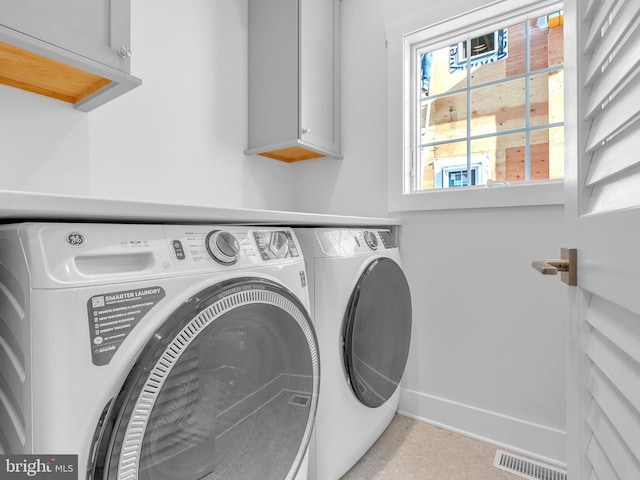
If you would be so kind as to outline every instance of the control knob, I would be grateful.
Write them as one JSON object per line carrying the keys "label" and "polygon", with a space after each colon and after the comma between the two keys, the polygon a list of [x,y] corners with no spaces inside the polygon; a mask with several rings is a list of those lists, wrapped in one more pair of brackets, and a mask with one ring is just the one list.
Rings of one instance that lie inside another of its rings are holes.
{"label": "control knob", "polygon": [[364,239],[369,248],[373,250],[377,250],[378,246],[378,240],[374,232],[366,231],[364,233]]}
{"label": "control knob", "polygon": [[237,262],[239,256],[240,248],[239,243],[235,236],[228,232],[220,230],[215,230],[208,233],[205,241],[206,249],[213,259],[219,263],[225,265],[231,265]]}

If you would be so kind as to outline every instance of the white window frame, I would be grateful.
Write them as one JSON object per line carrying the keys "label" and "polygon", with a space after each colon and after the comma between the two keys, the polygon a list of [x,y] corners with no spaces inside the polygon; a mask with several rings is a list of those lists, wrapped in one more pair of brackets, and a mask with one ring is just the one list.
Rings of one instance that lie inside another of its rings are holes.
{"label": "white window frame", "polygon": [[432,8],[387,24],[388,87],[388,211],[408,211],[546,205],[564,204],[564,180],[527,181],[510,184],[503,182],[491,182],[487,185],[437,189],[412,192],[412,170],[415,166],[411,125],[412,105],[416,97],[412,89],[414,75],[413,46],[427,42],[433,46],[433,50],[447,46],[458,38],[479,36],[489,30],[523,22],[553,8],[562,9],[562,3],[557,0],[502,0],[488,3],[478,0],[469,0],[466,11],[457,14],[451,11],[451,2],[439,2]]}

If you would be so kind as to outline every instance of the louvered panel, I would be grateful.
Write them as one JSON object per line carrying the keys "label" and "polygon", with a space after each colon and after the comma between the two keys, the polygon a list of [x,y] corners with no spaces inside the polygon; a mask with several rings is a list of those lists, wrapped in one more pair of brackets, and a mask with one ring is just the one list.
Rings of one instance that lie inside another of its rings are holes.
{"label": "louvered panel", "polygon": [[587,142],[586,152],[588,153],[597,148],[606,148],[606,141],[628,128],[638,129],[638,119],[639,115],[638,106],[638,98],[640,98],[640,82],[628,82],[623,89],[616,91],[615,96],[602,111],[597,114],[593,119]]}
{"label": "louvered panel", "polygon": [[[622,480],[640,478],[640,316],[593,294],[585,319],[591,328],[591,332],[585,351],[590,363],[586,390],[592,399],[587,421],[593,432],[589,444],[587,456],[598,477],[604,480],[620,478]],[[612,467],[616,472],[617,477],[611,474]]]}
{"label": "louvered panel", "polygon": [[593,16],[595,10],[596,4],[600,3],[603,0],[589,0],[583,16],[583,20],[587,21],[588,20]]}
{"label": "louvered panel", "polygon": [[640,465],[635,459],[628,447],[618,434],[606,416],[598,406],[597,403],[593,402],[586,417],[587,423],[596,439],[602,447],[604,454],[615,470],[620,479],[625,480],[640,479]]}
{"label": "louvered panel", "polygon": [[585,19],[593,17],[590,28],[584,48],[584,53],[589,53],[593,48],[596,39],[600,38],[603,25],[604,25],[608,18],[610,10],[614,7],[617,2],[616,0],[602,0],[600,1],[591,2],[585,14]]}
{"label": "louvered panel", "polygon": [[593,469],[590,478],[601,480],[622,480],[618,475],[595,437],[592,435],[587,451],[587,457]]}
{"label": "louvered panel", "polygon": [[619,350],[627,355],[637,363],[640,364],[640,316],[602,298],[597,296],[592,297],[586,317],[586,321],[600,334],[616,345]]}
{"label": "louvered panel", "polygon": [[588,64],[587,80],[582,81],[586,95],[585,119],[590,125],[585,146],[585,161],[589,162],[584,186],[590,188],[583,204],[583,214],[602,213],[640,206],[640,158],[637,153],[640,142],[640,45],[640,0],[605,0],[593,2],[593,16],[588,37],[593,47]]}
{"label": "louvered panel", "polygon": [[590,373],[587,388],[593,397],[593,401],[597,403],[600,408],[607,417],[616,431],[632,453],[636,461],[640,463],[640,413],[616,388],[605,376],[602,372],[595,368]]}
{"label": "louvered panel", "polygon": [[585,84],[589,85],[597,73],[601,71],[601,67],[606,66],[619,48],[623,46],[625,42],[633,33],[629,32],[633,24],[639,13],[639,9],[636,0],[620,0],[614,8],[613,13],[608,18],[600,32],[593,41],[593,52],[588,66]]}
{"label": "louvered panel", "polygon": [[[569,296],[577,307],[571,319],[575,322],[568,340],[569,359],[568,398],[571,404],[567,417],[569,471],[575,480],[640,480],[640,294],[640,256],[637,252],[636,230],[640,222],[640,54],[640,0],[580,0],[565,3],[567,60],[567,118],[576,117],[576,124],[568,123],[568,162],[577,164],[577,169],[567,171],[567,206],[569,233],[580,253],[580,271],[576,293]],[[608,301],[626,306],[628,312]],[[583,342],[583,334],[589,336],[587,344]],[[577,89],[572,88],[572,80],[577,81]],[[571,145],[582,150],[574,153]]]}
{"label": "louvered panel", "polygon": [[628,130],[608,143],[606,149],[599,149],[595,151],[591,159],[590,167],[587,175],[586,186],[592,186],[597,183],[605,181],[611,181],[610,177],[622,173],[626,170],[640,163],[640,156],[636,155],[640,144],[640,128]]}
{"label": "louvered panel", "polygon": [[640,17],[635,22],[625,40],[624,45],[619,46],[616,50],[615,57],[610,62],[603,74],[594,85],[590,93],[585,115],[588,119],[598,112],[603,108],[612,92],[613,92],[626,82],[632,80],[634,76],[639,75],[637,70],[640,63],[640,35],[638,31],[640,28]]}
{"label": "louvered panel", "polygon": [[[640,365],[628,356],[614,344],[607,340],[594,330],[590,338],[586,352],[595,365],[597,369],[589,374],[589,387],[599,392],[597,381],[602,379],[598,376],[598,369],[616,387],[619,392],[630,404],[635,406],[635,415],[640,417],[638,410],[640,403]],[[638,432],[640,435],[640,418],[636,418],[638,425]],[[640,441],[637,449],[640,455]]]}
{"label": "louvered panel", "polygon": [[615,181],[599,183],[592,187],[591,194],[585,203],[586,213],[600,213],[636,207],[640,205],[640,165],[637,165],[632,168],[625,170],[624,175],[619,175],[614,178]]}

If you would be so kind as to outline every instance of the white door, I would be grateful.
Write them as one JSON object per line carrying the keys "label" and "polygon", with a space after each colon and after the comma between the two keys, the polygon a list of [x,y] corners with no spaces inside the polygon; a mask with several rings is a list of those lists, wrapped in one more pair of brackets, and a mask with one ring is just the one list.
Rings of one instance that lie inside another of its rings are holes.
{"label": "white door", "polygon": [[568,338],[568,455],[569,477],[574,480],[640,480],[640,126],[640,0],[582,0],[565,2],[566,71],[567,141],[566,203],[571,246],[578,247],[578,287],[569,289],[572,313]]}

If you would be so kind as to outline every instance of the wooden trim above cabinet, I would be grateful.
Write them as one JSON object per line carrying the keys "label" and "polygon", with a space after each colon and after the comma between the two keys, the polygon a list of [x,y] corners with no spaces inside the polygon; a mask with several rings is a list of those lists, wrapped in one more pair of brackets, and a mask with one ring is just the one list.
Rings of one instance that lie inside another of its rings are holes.
{"label": "wooden trim above cabinet", "polygon": [[9,44],[4,42],[0,42],[0,83],[6,85],[60,100],[74,105],[112,83],[112,80],[93,74]]}

